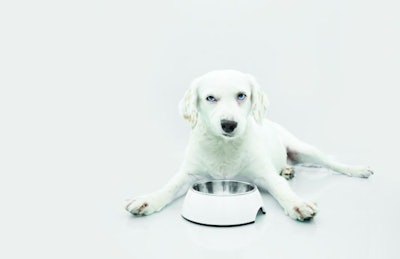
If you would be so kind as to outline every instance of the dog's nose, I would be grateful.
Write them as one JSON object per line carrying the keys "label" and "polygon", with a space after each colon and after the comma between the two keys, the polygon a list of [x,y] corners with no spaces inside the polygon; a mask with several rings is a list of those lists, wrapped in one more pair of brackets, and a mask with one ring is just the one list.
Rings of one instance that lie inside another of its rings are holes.
{"label": "dog's nose", "polygon": [[224,132],[228,133],[232,133],[235,129],[237,126],[237,122],[229,120],[221,120],[221,126]]}

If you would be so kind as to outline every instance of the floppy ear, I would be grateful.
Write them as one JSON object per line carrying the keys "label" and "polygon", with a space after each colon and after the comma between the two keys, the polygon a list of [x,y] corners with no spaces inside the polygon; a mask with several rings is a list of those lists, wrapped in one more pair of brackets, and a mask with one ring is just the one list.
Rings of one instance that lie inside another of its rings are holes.
{"label": "floppy ear", "polygon": [[252,107],[252,112],[253,116],[258,123],[261,123],[263,119],[267,109],[269,105],[269,102],[267,96],[262,91],[258,83],[254,77],[252,75],[248,74],[249,80],[251,87],[252,91],[251,95]]}
{"label": "floppy ear", "polygon": [[198,96],[197,91],[197,86],[198,80],[196,79],[194,80],[193,80],[189,88],[185,93],[179,104],[180,112],[184,119],[188,121],[193,129],[196,126],[198,114],[197,103]]}

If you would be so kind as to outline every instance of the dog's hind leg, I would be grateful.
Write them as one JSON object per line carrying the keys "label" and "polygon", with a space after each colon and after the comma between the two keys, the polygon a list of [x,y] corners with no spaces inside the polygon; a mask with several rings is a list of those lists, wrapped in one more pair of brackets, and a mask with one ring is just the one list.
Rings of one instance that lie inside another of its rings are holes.
{"label": "dog's hind leg", "polygon": [[293,164],[310,164],[328,168],[337,172],[350,176],[367,178],[373,174],[373,171],[367,166],[353,166],[340,163],[336,161],[313,146],[301,141],[294,136],[281,126],[276,125],[280,135],[283,142],[286,147],[288,160]]}

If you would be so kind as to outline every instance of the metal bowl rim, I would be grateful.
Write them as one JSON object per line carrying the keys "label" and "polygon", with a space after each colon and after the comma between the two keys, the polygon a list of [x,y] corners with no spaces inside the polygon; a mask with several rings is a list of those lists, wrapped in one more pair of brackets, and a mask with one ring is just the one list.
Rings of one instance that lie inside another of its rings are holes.
{"label": "metal bowl rim", "polygon": [[[219,179],[217,180],[205,180],[194,183],[191,187],[190,190],[196,193],[203,195],[221,197],[229,197],[234,196],[247,195],[252,193],[258,191],[257,185],[243,181],[233,180],[229,180]],[[198,184],[203,184],[209,182],[236,182],[241,183],[247,185],[249,185],[254,188],[253,189],[249,191],[240,193],[231,194],[227,195],[223,195],[208,193],[198,191],[193,188],[194,186]]]}

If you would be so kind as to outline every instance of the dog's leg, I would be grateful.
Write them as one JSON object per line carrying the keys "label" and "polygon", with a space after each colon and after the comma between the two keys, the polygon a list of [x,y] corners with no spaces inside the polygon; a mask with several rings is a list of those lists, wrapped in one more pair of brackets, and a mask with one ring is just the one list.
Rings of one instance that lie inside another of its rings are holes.
{"label": "dog's leg", "polygon": [[373,174],[373,171],[367,166],[355,166],[347,165],[337,162],[314,147],[305,143],[299,143],[299,142],[295,145],[287,146],[287,151],[288,157],[292,162],[294,164],[308,164],[306,163],[322,166],[343,174],[350,176],[367,178]]}
{"label": "dog's leg", "polygon": [[335,171],[349,176],[369,178],[368,177],[374,173],[368,166],[352,166],[343,164],[336,161],[331,158],[316,148],[306,143],[301,141],[294,136],[286,130],[280,126],[277,126],[281,137],[287,150],[287,156],[292,164],[312,164],[328,168]]}
{"label": "dog's leg", "polygon": [[126,210],[135,215],[149,215],[160,210],[172,201],[177,198],[183,195],[188,189],[191,185],[196,179],[193,175],[186,173],[179,172],[161,189],[152,193],[134,198],[129,201],[125,206]]}
{"label": "dog's leg", "polygon": [[286,214],[292,218],[301,221],[306,221],[311,219],[315,216],[317,212],[317,208],[315,203],[303,200],[294,193],[286,180],[277,174],[273,173],[272,174],[270,169],[267,174],[262,177],[256,179],[255,184],[259,187],[268,191],[279,203],[283,208]]}

